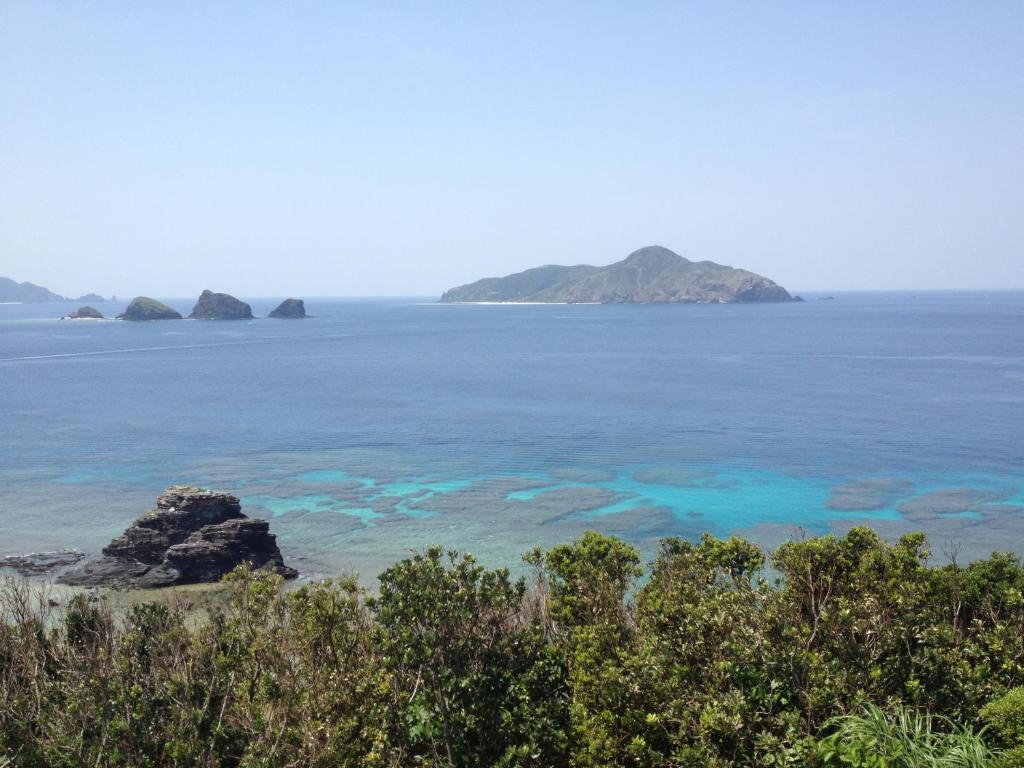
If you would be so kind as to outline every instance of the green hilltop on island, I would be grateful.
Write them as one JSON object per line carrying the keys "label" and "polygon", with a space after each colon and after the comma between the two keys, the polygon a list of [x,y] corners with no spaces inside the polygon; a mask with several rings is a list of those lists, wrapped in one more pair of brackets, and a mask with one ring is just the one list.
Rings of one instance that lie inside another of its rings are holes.
{"label": "green hilltop on island", "polygon": [[176,319],[182,319],[182,315],[178,312],[165,304],[149,297],[140,296],[133,299],[126,309],[118,318],[129,321],[142,321]]}
{"label": "green hilltop on island", "polygon": [[622,261],[603,267],[584,265],[569,266],[547,265],[500,278],[487,278],[448,290],[440,301],[448,303],[506,302],[511,303],[641,303],[755,303],[801,301],[772,280],[752,272],[707,261],[691,261],[662,246],[653,245],[636,250]]}

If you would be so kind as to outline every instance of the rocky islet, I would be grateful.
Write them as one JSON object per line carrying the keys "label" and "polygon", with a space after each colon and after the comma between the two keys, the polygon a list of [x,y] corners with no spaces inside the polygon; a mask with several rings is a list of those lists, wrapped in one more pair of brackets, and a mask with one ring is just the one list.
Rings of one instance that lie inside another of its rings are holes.
{"label": "rocky islet", "polygon": [[240,320],[253,319],[253,314],[250,305],[229,294],[204,290],[197,301],[189,317],[193,319],[208,320]]}
{"label": "rocky islet", "polygon": [[[203,290],[189,315],[189,319],[208,320],[242,320],[255,319],[250,305],[229,294]],[[116,317],[130,321],[139,321],[183,319],[182,313],[151,297],[140,296],[133,299],[126,310]],[[307,317],[303,299],[289,298],[280,303],[267,317],[277,319],[302,319]],[[83,307],[75,313],[68,315],[63,319],[98,318],[104,317],[92,307]]]}
{"label": "rocky islet", "polygon": [[238,498],[228,493],[189,486],[171,486],[158,498],[156,508],[143,514],[120,535],[104,547],[100,556],[62,574],[58,579],[61,583],[80,586],[106,586],[126,588],[147,588],[215,582],[241,564],[248,563],[255,569],[268,570],[287,578],[297,577],[297,571],[285,565],[274,535],[270,533],[267,521],[248,517],[242,513]]}
{"label": "rocky islet", "polygon": [[62,319],[67,320],[96,319],[104,319],[103,314],[96,309],[90,306],[82,306],[77,310],[64,316]]}
{"label": "rocky islet", "polygon": [[159,320],[182,319],[182,315],[178,312],[165,304],[149,297],[140,296],[133,299],[123,313],[118,315],[118,319],[135,322]]}
{"label": "rocky islet", "polygon": [[307,317],[303,300],[292,298],[288,298],[281,302],[267,317],[277,319],[303,319]]}

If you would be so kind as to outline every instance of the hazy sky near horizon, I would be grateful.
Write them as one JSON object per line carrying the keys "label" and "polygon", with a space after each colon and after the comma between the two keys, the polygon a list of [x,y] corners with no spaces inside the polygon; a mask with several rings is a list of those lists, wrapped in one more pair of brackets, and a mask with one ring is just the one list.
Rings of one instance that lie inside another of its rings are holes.
{"label": "hazy sky near horizon", "polygon": [[40,283],[62,294],[190,296],[207,287],[246,296],[434,295],[452,285],[548,263],[608,263],[655,242],[685,255],[753,269],[792,289],[1024,288],[1024,2],[501,2],[64,2],[0,0],[0,275]]}

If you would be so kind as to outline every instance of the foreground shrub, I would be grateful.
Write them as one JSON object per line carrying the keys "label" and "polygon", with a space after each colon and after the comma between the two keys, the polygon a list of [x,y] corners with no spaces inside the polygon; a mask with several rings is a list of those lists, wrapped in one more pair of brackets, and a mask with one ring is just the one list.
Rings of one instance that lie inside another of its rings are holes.
{"label": "foreground shrub", "polygon": [[315,767],[496,766],[503,768],[731,767],[1024,765],[1024,567],[1015,555],[999,554],[969,565],[929,566],[925,537],[911,534],[890,545],[867,528],[788,543],[769,555],[743,539],[666,540],[646,573],[634,546],[590,531],[574,542],[526,555],[536,574],[530,583],[481,565],[470,556],[431,547],[386,569],[372,598],[349,577],[283,591],[280,578],[242,568],[225,580],[221,594],[199,610],[162,598],[114,612],[103,598],[79,595],[55,609],[36,588],[15,579],[0,584],[0,766]]}
{"label": "foreground shrub", "polygon": [[380,594],[369,602],[377,623],[374,641],[386,679],[387,706],[383,708],[388,730],[380,756],[391,765],[421,764],[455,766],[558,766],[566,763],[565,670],[545,638],[541,627],[524,610],[525,585],[522,580],[512,581],[507,570],[486,570],[469,557],[435,547],[393,566],[380,576]]}
{"label": "foreground shrub", "polygon": [[982,708],[981,717],[996,735],[1002,746],[1007,748],[1000,765],[1006,768],[1024,768],[1024,687],[1017,687]]}

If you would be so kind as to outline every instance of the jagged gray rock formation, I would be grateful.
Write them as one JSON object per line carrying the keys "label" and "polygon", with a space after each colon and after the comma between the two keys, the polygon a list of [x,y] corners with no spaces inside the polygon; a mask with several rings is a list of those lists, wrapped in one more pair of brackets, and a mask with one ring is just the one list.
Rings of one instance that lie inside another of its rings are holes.
{"label": "jagged gray rock formation", "polygon": [[204,290],[198,300],[189,317],[193,319],[212,320],[225,320],[252,319],[253,315],[250,305],[228,294],[222,293],[215,293],[209,290]]}
{"label": "jagged gray rock formation", "polygon": [[767,278],[748,271],[721,265],[708,261],[693,262],[661,246],[649,246],[635,251],[622,261],[605,267],[549,265],[500,278],[488,278],[449,290],[442,297],[443,302],[639,303],[687,303],[784,302],[796,300],[783,288]]}
{"label": "jagged gray rock formation", "polygon": [[307,317],[303,300],[299,299],[290,298],[281,302],[268,316],[269,318],[280,319],[301,319]]}
{"label": "jagged gray rock formation", "polygon": [[133,299],[125,311],[116,317],[129,321],[142,321],[176,319],[182,319],[182,315],[170,307],[152,298],[141,296]]}
{"label": "jagged gray rock formation", "polygon": [[298,572],[286,566],[266,520],[247,518],[241,511],[238,498],[230,494],[188,486],[171,486],[157,499],[157,508],[144,514],[102,550],[102,556],[61,575],[58,581],[73,585],[131,587],[156,587],[217,581],[242,562],[249,562],[254,568],[271,570],[287,578],[295,577]]}

